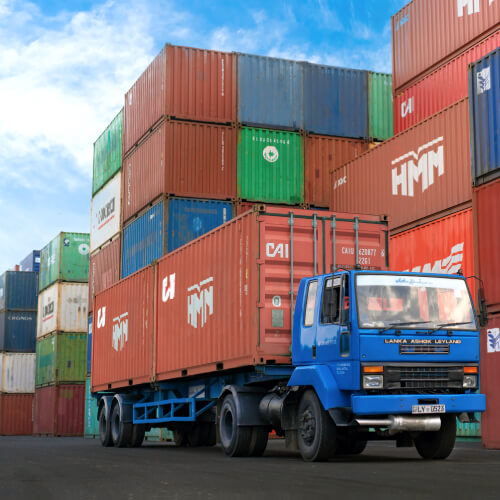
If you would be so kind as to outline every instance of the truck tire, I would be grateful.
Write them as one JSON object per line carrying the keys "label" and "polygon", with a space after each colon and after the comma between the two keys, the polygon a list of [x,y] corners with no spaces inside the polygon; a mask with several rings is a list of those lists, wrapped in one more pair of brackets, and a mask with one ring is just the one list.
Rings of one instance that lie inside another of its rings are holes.
{"label": "truck tire", "polygon": [[200,423],[195,423],[191,429],[187,434],[187,441],[189,445],[193,447],[204,446],[214,446],[216,443],[216,428],[214,423],[206,422],[198,422]]}
{"label": "truck tire", "polygon": [[252,433],[248,456],[257,457],[262,456],[267,446],[269,433],[269,429],[266,427],[260,427],[256,426],[252,428]]}
{"label": "truck tire", "polygon": [[141,446],[144,440],[145,434],[145,425],[141,424],[133,424],[132,427],[131,432],[131,436],[129,444],[129,446],[133,448],[137,448]]}
{"label": "truck tire", "polygon": [[439,431],[433,432],[422,432],[415,440],[415,446],[420,456],[425,459],[444,459],[448,457],[452,451],[454,447],[456,436],[456,418],[455,414],[448,414],[441,417],[441,427]]}
{"label": "truck tire", "polygon": [[219,431],[221,444],[226,455],[233,457],[249,456],[252,436],[252,427],[242,427],[237,425],[238,418],[237,411],[237,407],[234,398],[232,394],[228,394],[224,399],[221,406],[219,422]]}
{"label": "truck tire", "polygon": [[329,414],[324,410],[314,391],[308,390],[303,393],[298,406],[297,422],[298,426],[297,433],[297,438],[299,450],[302,457],[305,461],[326,461],[335,454],[336,436],[336,430],[335,425]]}
{"label": "truck tire", "polygon": [[132,424],[128,423],[124,423],[122,417],[120,404],[116,403],[113,407],[111,414],[110,425],[111,431],[111,435],[114,446],[120,448],[125,447],[130,445],[132,433]]}
{"label": "truck tire", "polygon": [[106,414],[105,407],[102,407],[100,411],[98,420],[99,426],[99,433],[101,444],[105,447],[109,447],[113,446],[113,442],[111,436],[111,432],[109,422],[106,418]]}
{"label": "truck tire", "polygon": [[362,453],[366,447],[367,441],[350,436],[343,439],[338,438],[337,440],[335,454],[336,456],[345,455],[358,455]]}

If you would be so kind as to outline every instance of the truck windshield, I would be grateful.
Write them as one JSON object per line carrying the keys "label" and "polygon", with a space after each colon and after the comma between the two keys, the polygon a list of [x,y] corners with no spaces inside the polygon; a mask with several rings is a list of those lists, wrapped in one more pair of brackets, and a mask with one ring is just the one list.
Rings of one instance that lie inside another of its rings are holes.
{"label": "truck windshield", "polygon": [[441,330],[445,329],[472,330],[477,329],[470,297],[465,280],[457,278],[422,276],[359,274],[356,278],[356,294],[358,314],[358,323],[360,328],[432,329]]}

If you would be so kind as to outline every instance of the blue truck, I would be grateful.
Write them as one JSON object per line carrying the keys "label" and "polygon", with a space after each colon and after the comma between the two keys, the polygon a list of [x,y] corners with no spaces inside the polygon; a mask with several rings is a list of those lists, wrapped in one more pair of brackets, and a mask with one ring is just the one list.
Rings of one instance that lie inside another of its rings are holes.
{"label": "blue truck", "polygon": [[251,367],[244,371],[222,372],[97,393],[100,442],[105,446],[141,446],[145,432],[154,427],[165,427],[172,430],[177,446],[214,446],[218,438],[224,452],[231,457],[263,455],[271,431],[285,438],[287,447],[298,450],[305,461],[323,461],[335,456],[362,453],[368,440],[392,440],[399,446],[414,446],[423,459],[445,459],[452,452],[455,442],[457,420],[474,423],[476,413],[485,411],[485,396],[479,393],[479,329],[487,320],[484,307],[477,316],[465,276],[456,275],[339,269],[333,273],[301,279],[293,313],[292,362],[287,365],[271,364]]}

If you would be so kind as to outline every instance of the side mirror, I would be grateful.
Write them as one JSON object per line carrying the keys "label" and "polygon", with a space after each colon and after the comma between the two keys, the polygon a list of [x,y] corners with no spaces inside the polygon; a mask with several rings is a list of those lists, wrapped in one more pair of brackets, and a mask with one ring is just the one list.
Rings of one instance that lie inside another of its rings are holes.
{"label": "side mirror", "polygon": [[481,287],[479,290],[478,296],[479,300],[479,323],[481,327],[486,327],[488,323],[488,314],[486,302],[484,294],[484,289]]}

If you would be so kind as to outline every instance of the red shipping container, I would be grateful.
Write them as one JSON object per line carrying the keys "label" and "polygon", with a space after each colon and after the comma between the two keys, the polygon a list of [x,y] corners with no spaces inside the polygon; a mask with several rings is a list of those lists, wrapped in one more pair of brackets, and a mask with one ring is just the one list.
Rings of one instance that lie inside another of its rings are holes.
{"label": "red shipping container", "polygon": [[399,94],[404,88],[434,68],[450,59],[496,29],[500,22],[500,2],[492,0],[413,0],[392,17],[393,75],[393,87],[395,95]]}
{"label": "red shipping container", "polygon": [[33,432],[33,406],[34,394],[0,394],[0,435],[31,435]]}
{"label": "red shipping container", "polygon": [[89,314],[93,309],[93,299],[95,294],[108,288],[120,280],[121,247],[121,235],[118,235],[115,239],[90,256],[89,265]]}
{"label": "red shipping container", "polygon": [[486,410],[481,417],[482,441],[483,446],[490,449],[500,449],[500,426],[498,425],[500,421],[500,393],[499,389],[500,373],[500,315],[490,315],[487,328],[485,328],[480,337],[481,341],[481,351],[480,380],[481,392],[486,395]]}
{"label": "red shipping container", "polygon": [[154,267],[148,267],[124,279],[105,291],[96,295],[94,305],[92,345],[92,383],[93,391],[139,384],[151,381],[152,376],[154,313],[155,271]]}
{"label": "red shipping container", "polygon": [[305,139],[305,202],[311,206],[328,208],[330,203],[330,185],[331,175],[335,169],[356,158],[363,152],[369,149],[369,144],[361,140],[340,138],[316,135],[308,135]]}
{"label": "red shipping container", "polygon": [[331,209],[346,212],[372,214],[384,214],[388,216],[391,230],[409,229],[408,225],[422,223],[427,218],[435,219],[457,210],[472,198],[470,156],[468,99],[464,99],[412,128],[384,142],[348,164],[336,170],[332,176],[332,188]]}
{"label": "red shipping container", "polygon": [[149,130],[165,116],[198,121],[220,123],[231,123],[236,121],[236,63],[233,54],[209,50],[175,46],[167,44],[125,95],[124,118],[124,153],[128,152]]}
{"label": "red shipping container", "polygon": [[64,436],[82,436],[84,427],[83,425],[84,415],[85,393],[85,384],[80,384],[76,385],[63,385],[43,387],[35,390],[34,417],[34,434],[39,435]]}
{"label": "red shipping container", "polygon": [[125,223],[149,203],[163,194],[170,194],[180,197],[222,199],[231,199],[236,197],[236,129],[231,127],[176,121],[165,121],[148,136],[124,161],[123,174],[122,219]]}
{"label": "red shipping container", "polygon": [[458,101],[468,96],[468,64],[477,60],[500,45],[500,29],[496,32],[464,52],[394,97],[393,111],[394,115],[394,133],[398,134]]}

